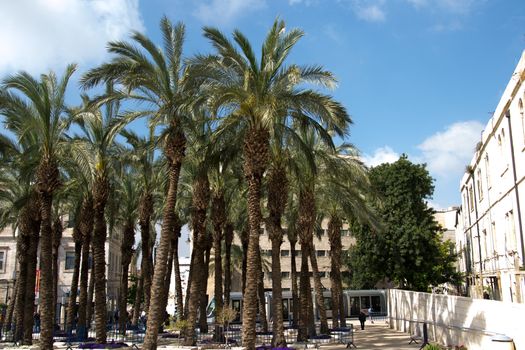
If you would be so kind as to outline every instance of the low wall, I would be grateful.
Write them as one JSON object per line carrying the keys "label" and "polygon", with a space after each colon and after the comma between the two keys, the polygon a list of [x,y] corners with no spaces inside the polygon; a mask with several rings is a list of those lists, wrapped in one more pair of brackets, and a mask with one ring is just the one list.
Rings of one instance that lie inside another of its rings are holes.
{"label": "low wall", "polygon": [[399,330],[412,334],[422,335],[422,323],[427,322],[429,339],[448,346],[465,345],[470,350],[482,349],[486,350],[491,348],[491,336],[501,334],[513,338],[516,349],[521,350],[525,349],[525,304],[521,304],[497,301],[436,294],[423,293],[392,289],[388,293],[388,306],[390,327]]}

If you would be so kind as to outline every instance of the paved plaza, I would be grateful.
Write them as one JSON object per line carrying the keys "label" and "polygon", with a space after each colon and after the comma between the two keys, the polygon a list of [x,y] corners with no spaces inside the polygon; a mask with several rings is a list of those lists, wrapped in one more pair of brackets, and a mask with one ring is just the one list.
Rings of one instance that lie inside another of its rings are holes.
{"label": "paved plaza", "polygon": [[[408,344],[410,340],[410,335],[406,333],[401,332],[390,329],[387,324],[383,323],[384,322],[371,324],[370,322],[366,322],[365,326],[365,330],[360,330],[359,324],[357,321],[354,325],[355,332],[354,333],[354,342],[359,350],[377,349],[394,350],[398,350],[419,349],[420,344]],[[322,349],[341,349],[345,348],[345,345],[334,346],[332,345],[327,345],[322,347]]]}

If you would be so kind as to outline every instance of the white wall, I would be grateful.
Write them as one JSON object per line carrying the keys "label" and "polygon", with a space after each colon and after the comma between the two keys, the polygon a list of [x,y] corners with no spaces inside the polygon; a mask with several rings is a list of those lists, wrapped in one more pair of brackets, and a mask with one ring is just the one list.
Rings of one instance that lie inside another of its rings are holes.
{"label": "white wall", "polygon": [[490,349],[492,344],[491,337],[496,334],[503,334],[514,339],[516,349],[525,349],[525,305],[514,303],[454,296],[433,294],[390,289],[388,293],[388,305],[391,328],[403,331],[412,334],[422,334],[422,323],[427,322],[429,339],[448,346],[464,345],[470,350]]}

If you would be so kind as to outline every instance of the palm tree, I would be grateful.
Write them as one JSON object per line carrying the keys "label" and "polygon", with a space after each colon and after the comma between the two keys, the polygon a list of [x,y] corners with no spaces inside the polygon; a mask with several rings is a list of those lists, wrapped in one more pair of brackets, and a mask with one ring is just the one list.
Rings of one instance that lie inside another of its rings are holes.
{"label": "palm tree", "polygon": [[[74,115],[74,120],[79,127],[82,135],[74,139],[72,146],[72,151],[84,164],[89,164],[92,176],[93,220],[93,250],[95,285],[95,316],[96,342],[101,343],[106,343],[106,319],[107,315],[106,300],[106,281],[105,244],[107,233],[105,210],[110,192],[110,184],[111,172],[114,168],[115,138],[126,124],[126,119],[119,116],[119,103],[115,101],[106,102],[103,109],[99,104],[91,102],[88,97],[84,96],[84,105]],[[113,91],[112,85],[108,85],[106,93],[110,95]]]}
{"label": "palm tree", "polygon": [[104,81],[114,81],[120,84],[131,93],[126,97],[152,105],[152,110],[143,110],[140,114],[152,117],[152,123],[160,123],[165,126],[162,139],[164,152],[168,165],[168,171],[165,177],[169,179],[169,183],[163,215],[160,241],[158,246],[154,277],[152,282],[150,306],[147,331],[143,349],[155,349],[159,327],[164,314],[163,288],[170,245],[170,237],[173,231],[174,221],[174,210],[177,198],[177,189],[180,171],[186,148],[185,128],[186,116],[179,108],[187,98],[188,93],[185,88],[186,74],[181,60],[185,29],[183,24],[174,25],[164,16],[160,25],[164,41],[164,50],[160,49],[149,39],[140,33],[133,33],[132,39],[141,49],[128,42],[112,42],[108,44],[110,53],[116,54],[112,61],[90,71],[82,79],[83,87],[92,87]]}
{"label": "palm tree", "polygon": [[337,148],[338,157],[333,157],[330,162],[320,174],[316,193],[319,204],[318,217],[328,218],[328,234],[331,252],[330,256],[331,266],[330,272],[332,300],[332,317],[333,327],[346,327],[346,322],[343,304],[341,267],[342,261],[342,251],[341,234],[344,220],[354,219],[369,224],[377,230],[381,230],[381,225],[377,215],[371,207],[367,199],[373,196],[365,165],[358,159],[358,151],[351,145],[343,145]]}
{"label": "palm tree", "polygon": [[122,230],[121,241],[121,272],[122,270],[119,292],[119,330],[121,334],[125,334],[127,322],[127,304],[128,284],[129,266],[131,262],[133,254],[133,248],[135,241],[135,228],[137,220],[137,206],[139,195],[139,190],[138,181],[136,181],[136,173],[132,170],[121,170],[119,185],[117,189],[117,195],[120,203],[119,208],[118,220]]}
{"label": "palm tree", "polygon": [[0,114],[4,115],[9,128],[22,136],[28,132],[38,136],[39,142],[35,150],[38,154],[39,162],[36,174],[36,187],[40,197],[41,213],[41,246],[40,259],[41,281],[40,301],[42,325],[40,343],[42,348],[52,348],[53,336],[53,314],[52,243],[51,210],[54,192],[60,185],[59,163],[61,153],[64,149],[65,142],[63,137],[68,126],[65,120],[65,95],[68,82],[75,69],[75,65],[68,65],[61,80],[52,72],[41,76],[39,81],[24,71],[3,80],[0,98]]}
{"label": "palm tree", "polygon": [[[262,45],[261,58],[257,60],[250,44],[246,37],[240,31],[234,31],[233,38],[240,50],[218,30],[213,28],[204,28],[204,35],[209,39],[218,53],[210,56],[197,56],[191,63],[193,67],[192,76],[201,83],[206,96],[210,96],[209,103],[213,115],[220,109],[226,112],[218,116],[219,132],[233,127],[242,130],[243,138],[244,173],[248,186],[248,201],[249,235],[247,269],[247,281],[244,296],[243,319],[243,345],[250,349],[255,348],[255,330],[257,295],[257,257],[259,249],[260,224],[262,219],[260,202],[263,176],[266,170],[269,157],[269,144],[274,124],[282,124],[284,128],[289,127],[289,119],[280,117],[284,114],[312,128],[322,129],[320,122],[330,129],[343,134],[349,119],[344,108],[327,96],[313,91],[298,88],[302,83],[312,82],[327,86],[333,86],[335,81],[330,73],[317,66],[311,67],[292,65],[286,66],[285,62],[291,49],[304,33],[296,28],[285,33],[285,25],[283,21],[276,20]],[[286,113],[293,110],[301,110],[305,113]]]}
{"label": "palm tree", "polygon": [[[87,336],[87,330],[89,317],[88,312],[91,303],[90,301],[88,306],[88,300],[91,300],[88,288],[88,283],[90,263],[91,242],[94,224],[93,216],[91,214],[93,210],[93,201],[91,193],[86,191],[83,197],[80,211],[80,215],[78,219],[80,227],[80,232],[82,240],[81,261],[79,290],[80,288],[79,298],[77,332],[79,340],[84,340]],[[91,274],[93,280],[93,270]]]}

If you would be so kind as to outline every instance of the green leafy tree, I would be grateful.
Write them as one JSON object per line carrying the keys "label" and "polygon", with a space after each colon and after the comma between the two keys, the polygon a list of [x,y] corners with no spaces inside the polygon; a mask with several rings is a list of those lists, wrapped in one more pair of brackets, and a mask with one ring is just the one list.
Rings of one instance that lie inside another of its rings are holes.
{"label": "green leafy tree", "polygon": [[442,229],[433,217],[434,211],[427,203],[434,191],[433,180],[424,165],[412,164],[404,154],[399,160],[394,163],[381,165],[371,169],[369,176],[373,188],[382,198],[381,203],[374,204],[385,226],[381,233],[369,227],[371,226],[352,223],[352,231],[356,236],[357,244],[350,252],[349,257],[350,269],[352,274],[351,283],[354,288],[372,288],[380,281],[392,283],[398,287],[412,290],[427,291],[431,285],[454,281],[457,277],[454,267],[455,256],[451,253],[450,242],[442,242]]}

